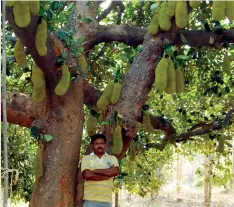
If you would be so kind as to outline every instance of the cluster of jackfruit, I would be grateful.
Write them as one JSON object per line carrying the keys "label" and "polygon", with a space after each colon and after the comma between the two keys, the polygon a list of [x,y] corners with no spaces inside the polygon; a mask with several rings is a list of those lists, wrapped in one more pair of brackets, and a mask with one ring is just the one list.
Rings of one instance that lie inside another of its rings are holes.
{"label": "cluster of jackfruit", "polygon": [[[186,27],[188,23],[188,16],[187,5],[186,1],[167,1],[169,2],[165,2],[161,3],[160,8],[156,9],[156,10],[151,20],[151,22],[148,29],[148,33],[154,35],[158,33],[159,29],[159,28],[165,31],[168,31],[171,27],[171,19],[175,14],[176,23],[177,27],[181,28],[182,29]],[[192,3],[191,3],[192,5],[194,4]]]}
{"label": "cluster of jackfruit", "polygon": [[150,116],[149,112],[145,111],[143,113],[143,126],[145,131],[149,133],[153,133],[154,131],[154,129],[151,123]]}
{"label": "cluster of jackfruit", "polygon": [[36,179],[38,179],[42,177],[43,175],[43,161],[42,156],[43,158],[44,144],[43,146],[42,144],[38,146],[36,150],[36,154],[34,162],[34,172]]}
{"label": "cluster of jackfruit", "polygon": [[117,155],[119,155],[122,151],[123,145],[122,134],[122,130],[121,125],[120,127],[119,125],[115,127],[113,134],[113,141],[112,154]]}
{"label": "cluster of jackfruit", "polygon": [[34,64],[32,68],[32,76],[31,78],[33,83],[33,87],[32,100],[39,103],[43,101],[45,97],[46,93],[46,88],[45,77],[43,71],[34,63]]}
{"label": "cluster of jackfruit", "polygon": [[91,114],[90,114],[88,119],[87,122],[87,127],[86,129],[89,136],[91,136],[95,134],[96,134],[97,128],[97,124],[99,120],[96,118],[98,117],[96,117]]}
{"label": "cluster of jackfruit", "polygon": [[223,61],[223,70],[227,75],[231,75],[231,57],[227,55],[225,55]]}
{"label": "cluster of jackfruit", "polygon": [[18,39],[15,45],[14,50],[14,55],[17,63],[19,67],[23,67],[23,68],[27,66],[27,62],[26,57],[24,50],[24,46],[20,40],[21,39]]}
{"label": "cluster of jackfruit", "polygon": [[98,109],[102,110],[100,111],[105,111],[107,107],[110,103],[113,104],[114,104],[118,103],[121,93],[122,85],[119,83],[115,83],[114,81],[110,81],[107,85],[101,97],[98,99],[97,104]]}
{"label": "cluster of jackfruit", "polygon": [[46,44],[47,40],[47,22],[43,19],[42,19],[40,24],[37,26],[36,35],[35,43],[36,47],[37,50],[39,55],[41,56],[45,56],[47,53],[47,48]]}
{"label": "cluster of jackfruit", "polygon": [[77,57],[78,64],[80,65],[81,71],[83,74],[88,74],[87,66],[88,66],[87,62],[84,56],[85,55],[81,55]]}
{"label": "cluster of jackfruit", "polygon": [[184,74],[180,66],[175,70],[173,61],[169,58],[162,58],[159,62],[156,68],[155,73],[155,80],[156,88],[159,90],[164,90],[166,93],[171,94],[175,92],[179,93],[183,92],[184,88]]}
{"label": "cluster of jackfruit", "polygon": [[230,21],[233,21],[234,19],[234,1],[213,1],[212,10],[212,15],[213,19],[217,21],[221,21],[221,20],[225,19],[226,15],[228,17]]}
{"label": "cluster of jackfruit", "polygon": [[224,136],[220,136],[219,138],[219,142],[216,150],[217,152],[222,153],[224,152],[224,148],[225,138]]}
{"label": "cluster of jackfruit", "polygon": [[62,75],[55,89],[55,93],[60,96],[64,95],[67,91],[70,85],[70,72],[68,66],[65,64],[64,63],[61,67],[62,73]]}
{"label": "cluster of jackfruit", "polygon": [[13,11],[15,24],[19,27],[24,28],[22,27],[27,27],[31,21],[30,12],[35,15],[39,13],[40,6],[39,1],[6,1],[6,6],[9,7],[13,7]]}

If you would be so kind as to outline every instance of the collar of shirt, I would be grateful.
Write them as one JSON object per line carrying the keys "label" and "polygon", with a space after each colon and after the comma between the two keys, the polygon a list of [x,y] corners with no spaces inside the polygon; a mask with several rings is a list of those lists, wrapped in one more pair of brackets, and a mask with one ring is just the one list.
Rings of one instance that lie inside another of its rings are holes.
{"label": "collar of shirt", "polygon": [[[91,154],[90,152],[90,156],[96,156],[93,151]],[[105,154],[102,156],[107,156],[108,155],[105,151]]]}

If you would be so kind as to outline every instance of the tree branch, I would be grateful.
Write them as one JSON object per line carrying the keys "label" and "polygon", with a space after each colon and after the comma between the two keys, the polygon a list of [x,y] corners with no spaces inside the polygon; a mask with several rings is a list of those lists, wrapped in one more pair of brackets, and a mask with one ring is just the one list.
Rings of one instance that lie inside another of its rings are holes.
{"label": "tree branch", "polygon": [[106,18],[106,17],[112,10],[113,9],[117,6],[117,3],[114,1],[112,1],[108,7],[109,8],[107,8],[97,17],[97,21],[99,22],[105,18]]}

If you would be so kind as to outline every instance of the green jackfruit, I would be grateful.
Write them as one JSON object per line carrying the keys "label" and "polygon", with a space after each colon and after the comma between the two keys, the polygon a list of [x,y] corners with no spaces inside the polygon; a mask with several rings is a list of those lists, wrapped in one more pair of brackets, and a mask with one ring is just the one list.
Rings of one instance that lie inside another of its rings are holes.
{"label": "green jackfruit", "polygon": [[150,116],[151,115],[147,112],[144,112],[143,115],[143,122],[144,130],[149,133],[153,133],[154,131],[154,129],[151,123]]}
{"label": "green jackfruit", "polygon": [[20,3],[22,2],[17,1],[13,6],[13,10],[14,18],[15,23],[18,27],[23,28],[28,26],[31,20],[30,13],[29,1],[24,4]]}
{"label": "green jackfruit", "polygon": [[70,72],[68,66],[64,64],[64,65],[61,66],[62,74],[61,78],[60,78],[59,82],[56,87],[55,89],[55,93],[60,96],[64,95],[67,91],[70,85]]}
{"label": "green jackfruit", "polygon": [[136,158],[136,154],[137,148],[136,150],[137,146],[136,142],[133,142],[130,146],[130,152],[129,156],[130,154],[129,160],[132,162],[134,162]]}
{"label": "green jackfruit", "polygon": [[222,153],[224,152],[224,148],[225,138],[226,137],[223,136],[219,137],[219,141],[217,149],[217,152]]}
{"label": "green jackfruit", "polygon": [[11,1],[7,0],[5,4],[6,4],[6,7],[12,7],[15,3],[15,1]]}
{"label": "green jackfruit", "polygon": [[223,61],[223,70],[227,75],[231,75],[231,61],[230,56],[226,55],[225,54]]}
{"label": "green jackfruit", "polygon": [[189,5],[193,8],[198,8],[200,5],[200,1],[198,1],[190,0],[189,3]]}
{"label": "green jackfruit", "polygon": [[37,0],[32,0],[34,1],[29,1],[30,8],[30,12],[35,15],[37,15],[39,13],[40,7],[40,2]]}
{"label": "green jackfruit", "polygon": [[183,29],[187,26],[188,22],[188,14],[187,5],[186,1],[177,1],[176,4],[176,10],[175,14],[176,26],[181,29]]}
{"label": "green jackfruit", "polygon": [[176,3],[176,1],[168,1],[168,15],[171,17],[175,15]]}
{"label": "green jackfruit", "polygon": [[39,55],[41,56],[45,56],[47,53],[47,48],[46,44],[47,40],[47,24],[45,20],[43,19],[42,18],[41,24],[38,25],[36,32],[36,38],[35,42],[36,48],[38,52]]}
{"label": "green jackfruit", "polygon": [[167,83],[167,87],[165,88],[165,92],[169,94],[171,94],[175,92],[176,92],[176,77],[174,65],[173,61],[170,59],[168,59],[168,68],[167,77],[168,77],[167,81],[168,79]]}
{"label": "green jackfruit", "polygon": [[110,101],[111,101],[111,97],[114,89],[114,81],[109,81],[103,93],[103,97],[104,96]]}
{"label": "green jackfruit", "polygon": [[230,21],[234,21],[234,1],[226,1],[226,14]]}
{"label": "green jackfruit", "polygon": [[168,66],[168,62],[166,58],[162,58],[159,62],[156,68],[155,75],[155,80],[156,88],[159,90],[164,90],[166,88],[167,84],[167,74]]}
{"label": "green jackfruit", "polygon": [[115,127],[113,134],[113,142],[112,153],[115,155],[119,155],[121,153],[123,146],[122,134],[122,130],[121,126],[116,126],[118,127]]}
{"label": "green jackfruit", "polygon": [[104,111],[107,109],[107,105],[108,106],[110,102],[109,101],[106,97],[102,95],[98,100],[97,103],[97,108],[100,110]]}
{"label": "green jackfruit", "polygon": [[184,84],[184,74],[182,70],[181,71],[181,67],[178,67],[176,70],[176,92],[178,93],[182,93],[184,90],[185,85]]}
{"label": "green jackfruit", "polygon": [[15,45],[14,50],[14,54],[16,61],[18,65],[18,66],[23,68],[27,66],[27,62],[26,57],[24,50],[24,46],[20,40],[21,39],[18,39]]}
{"label": "green jackfruit", "polygon": [[34,168],[34,172],[36,179],[38,179],[42,177],[43,175],[43,157],[42,159],[43,155],[44,147],[45,146],[41,145],[37,147],[36,152],[36,156],[35,156],[33,168]]}
{"label": "green jackfruit", "polygon": [[114,83],[113,92],[111,98],[111,103],[114,104],[118,103],[121,93],[122,85],[119,83]]}
{"label": "green jackfruit", "polygon": [[87,122],[87,127],[86,129],[89,136],[91,136],[95,134],[96,134],[97,128],[98,119],[94,116],[90,114],[88,119]]}
{"label": "green jackfruit", "polygon": [[81,72],[84,74],[87,74],[88,73],[87,68],[88,65],[84,55],[79,55],[81,56],[77,57],[78,62],[81,68]]}
{"label": "green jackfruit", "polygon": [[217,21],[221,21],[221,20],[225,19],[226,15],[225,16],[226,11],[225,13],[226,7],[226,2],[224,1],[213,1],[212,10],[212,15],[213,19]]}
{"label": "green jackfruit", "polygon": [[161,7],[159,13],[159,24],[161,29],[167,31],[170,29],[171,25],[170,17],[168,13],[168,4],[167,2],[163,2],[161,5]]}
{"label": "green jackfruit", "polygon": [[32,100],[37,103],[38,103],[42,102],[45,98],[46,93],[45,88],[46,88],[45,77],[43,71],[34,63],[34,64],[32,68],[32,76],[31,78],[33,83],[33,87]]}
{"label": "green jackfruit", "polygon": [[159,11],[155,12],[155,13],[152,18],[150,24],[148,28],[148,33],[154,35],[158,33],[159,29]]}

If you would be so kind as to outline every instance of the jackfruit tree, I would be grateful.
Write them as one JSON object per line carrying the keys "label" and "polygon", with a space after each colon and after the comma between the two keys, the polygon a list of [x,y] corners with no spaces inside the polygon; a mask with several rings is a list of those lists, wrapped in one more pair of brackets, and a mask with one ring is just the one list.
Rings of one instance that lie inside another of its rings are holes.
{"label": "jackfruit tree", "polygon": [[[43,1],[39,2],[17,1],[8,1],[6,5],[7,71],[8,96],[7,103],[7,117],[9,123],[29,128],[37,143],[35,166],[35,182],[29,206],[82,206],[82,178],[77,166],[81,158],[80,151],[84,140],[89,141],[88,134],[103,133],[108,137],[108,153],[116,155],[120,161],[125,156],[131,155],[131,162],[137,157],[135,146],[139,139],[146,149],[153,148],[162,152],[168,146],[178,147],[178,143],[185,144],[198,139],[205,143],[205,136],[217,142],[215,147],[220,153],[228,148],[229,137],[233,136],[234,90],[234,28],[233,19],[234,1],[218,3],[189,1],[165,2],[155,1],[113,1],[105,8],[101,1]],[[89,144],[85,152],[89,153],[91,149]],[[17,88],[19,82],[25,86]]]}

